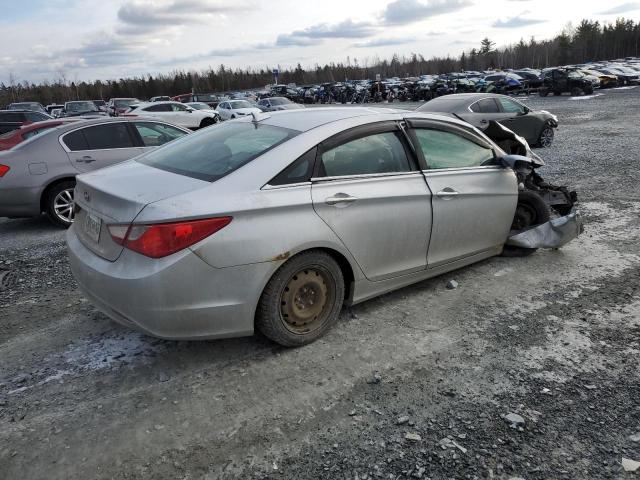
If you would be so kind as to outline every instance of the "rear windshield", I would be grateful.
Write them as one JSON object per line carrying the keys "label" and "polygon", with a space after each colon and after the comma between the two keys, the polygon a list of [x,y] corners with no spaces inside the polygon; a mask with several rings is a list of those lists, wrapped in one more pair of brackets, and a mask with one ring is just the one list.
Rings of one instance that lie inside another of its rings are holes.
{"label": "rear windshield", "polygon": [[215,181],[236,170],[273,148],[297,135],[298,131],[268,125],[249,123],[237,123],[233,122],[207,128],[196,134],[189,135],[137,159],[140,163],[171,172],[211,182]]}

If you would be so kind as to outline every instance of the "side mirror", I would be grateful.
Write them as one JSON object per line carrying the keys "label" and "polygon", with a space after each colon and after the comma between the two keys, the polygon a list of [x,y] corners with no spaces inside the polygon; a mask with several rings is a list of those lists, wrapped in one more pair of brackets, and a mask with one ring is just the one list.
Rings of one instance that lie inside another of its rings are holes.
{"label": "side mirror", "polygon": [[195,110],[191,107],[187,107],[186,110],[187,112],[191,113]]}
{"label": "side mirror", "polygon": [[524,105],[522,113],[520,114],[524,115],[528,114],[531,111],[529,107],[525,106]]}

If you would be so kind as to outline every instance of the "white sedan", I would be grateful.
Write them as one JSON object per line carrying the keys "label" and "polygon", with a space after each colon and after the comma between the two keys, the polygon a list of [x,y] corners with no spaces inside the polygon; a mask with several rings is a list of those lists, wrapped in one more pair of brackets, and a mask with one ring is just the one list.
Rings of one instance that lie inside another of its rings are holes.
{"label": "white sedan", "polygon": [[258,114],[262,113],[262,110],[246,100],[227,100],[229,101],[224,101],[219,104],[216,110],[219,114],[221,119],[224,120],[232,119],[247,115],[254,113]]}
{"label": "white sedan", "polygon": [[169,101],[139,103],[131,106],[129,110],[125,113],[125,116],[136,116],[147,117],[165,121],[177,125],[187,128],[194,129],[202,128],[217,123],[220,119],[218,112],[209,110],[198,110],[179,102]]}

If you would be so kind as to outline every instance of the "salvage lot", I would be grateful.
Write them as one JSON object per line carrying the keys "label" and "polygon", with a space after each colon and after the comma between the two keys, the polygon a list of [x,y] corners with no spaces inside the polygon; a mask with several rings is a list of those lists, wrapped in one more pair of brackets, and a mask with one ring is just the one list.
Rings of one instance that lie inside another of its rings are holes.
{"label": "salvage lot", "polygon": [[[18,271],[18,288],[0,293],[0,469],[9,478],[357,478],[558,478],[623,478],[622,457],[640,460],[640,442],[632,440],[640,431],[640,201],[638,165],[640,110],[639,89],[614,89],[592,97],[532,98],[526,101],[533,109],[547,109],[561,118],[554,146],[538,152],[548,163],[540,172],[548,180],[577,189],[587,233],[559,251],[542,251],[523,259],[496,258],[398,291],[343,311],[341,322],[317,343],[298,349],[282,349],[260,337],[195,343],[162,341],[146,337],[112,323],[80,297],[67,265],[62,234],[43,219],[0,221],[0,267]],[[525,421],[522,431],[511,427],[500,416],[510,413],[521,415]],[[460,283],[455,291],[444,288],[450,278]],[[412,108],[415,104],[395,103],[391,107]]]}

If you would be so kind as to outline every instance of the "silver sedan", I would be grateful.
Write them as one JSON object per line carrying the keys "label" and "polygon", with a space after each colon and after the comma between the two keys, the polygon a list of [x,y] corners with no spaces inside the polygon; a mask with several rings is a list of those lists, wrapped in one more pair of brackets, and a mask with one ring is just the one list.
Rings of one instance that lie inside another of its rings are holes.
{"label": "silver sedan", "polygon": [[508,166],[527,161],[525,157],[509,156],[486,136],[468,124],[449,117],[422,113],[358,107],[354,108],[324,108],[253,115],[200,131],[123,164],[79,176],[76,188],[76,221],[66,234],[72,270],[82,290],[97,307],[118,322],[159,337],[173,339],[204,339],[251,335],[256,327],[274,341],[287,346],[301,345],[317,339],[335,323],[344,304],[353,304],[501,253],[511,230],[519,195],[516,171]]}

